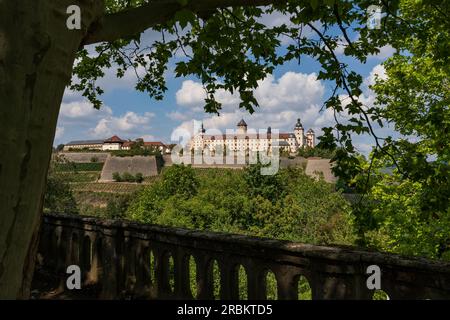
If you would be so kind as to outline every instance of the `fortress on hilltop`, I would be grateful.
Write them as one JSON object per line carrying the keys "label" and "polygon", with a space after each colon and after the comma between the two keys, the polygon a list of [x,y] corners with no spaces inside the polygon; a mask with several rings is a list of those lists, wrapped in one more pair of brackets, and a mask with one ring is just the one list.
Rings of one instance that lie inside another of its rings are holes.
{"label": "fortress on hilltop", "polygon": [[237,133],[230,135],[221,134],[217,135],[207,135],[203,123],[200,131],[192,139],[190,145],[191,151],[204,150],[208,150],[213,153],[219,150],[261,152],[271,152],[273,145],[278,145],[281,151],[286,151],[292,153],[296,153],[300,148],[307,147],[315,148],[315,134],[313,130],[309,129],[306,134],[300,119],[298,119],[293,131],[289,133],[272,134],[271,126],[267,129],[267,133],[263,133],[249,132],[247,124],[243,118],[237,125]]}

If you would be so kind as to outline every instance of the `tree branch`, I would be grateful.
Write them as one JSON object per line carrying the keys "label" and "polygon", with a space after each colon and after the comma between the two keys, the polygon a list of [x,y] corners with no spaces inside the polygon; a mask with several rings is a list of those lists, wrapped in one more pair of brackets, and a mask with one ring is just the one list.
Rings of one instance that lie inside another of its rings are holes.
{"label": "tree branch", "polygon": [[333,12],[337,20],[338,25],[340,29],[350,48],[354,49],[353,45],[347,33],[345,28],[344,28],[342,20],[339,14],[339,12],[337,3],[335,3],[333,8]]}
{"label": "tree branch", "polygon": [[[365,110],[361,106],[355,98],[352,93],[348,86],[347,81],[343,73],[340,71],[340,76],[344,90],[345,90],[352,101],[353,105],[357,107],[360,112],[363,116],[367,124],[369,130],[371,134],[375,141],[376,147],[377,148],[391,158],[392,161],[399,171],[399,172],[403,174],[403,172],[397,162],[393,155],[386,151],[380,144],[380,138],[376,134],[370,121],[369,116]],[[320,38],[324,43],[329,52],[332,56],[335,62],[339,65],[340,63],[337,57],[332,48],[323,34],[311,23],[306,23]]]}
{"label": "tree branch", "polygon": [[288,0],[190,0],[188,4],[184,6],[177,0],[154,0],[147,4],[139,7],[107,15],[100,19],[84,39],[83,45],[91,44],[106,41],[112,41],[123,38],[136,35],[150,28],[168,21],[174,16],[176,12],[182,9],[188,9],[195,13],[207,12],[219,8],[223,8],[237,6],[262,6],[283,3]]}

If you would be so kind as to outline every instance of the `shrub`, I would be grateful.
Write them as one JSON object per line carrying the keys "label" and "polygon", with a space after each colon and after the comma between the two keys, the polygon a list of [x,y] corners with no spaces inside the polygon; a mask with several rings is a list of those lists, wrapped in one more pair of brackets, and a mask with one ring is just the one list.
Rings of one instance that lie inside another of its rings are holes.
{"label": "shrub", "polygon": [[173,166],[165,171],[161,180],[145,188],[131,203],[127,213],[130,218],[144,222],[214,231],[238,233],[319,244],[352,244],[354,240],[353,221],[350,215],[350,206],[340,193],[334,191],[333,186],[322,180],[318,181],[304,174],[302,168],[284,169],[276,176],[261,176],[256,166],[246,171],[213,169],[195,170],[188,166]]}
{"label": "shrub", "polygon": [[61,177],[56,175],[50,174],[47,180],[46,190],[45,194],[44,203],[44,211],[52,213],[77,214],[78,210],[76,202],[69,184],[62,179]]}
{"label": "shrub", "polygon": [[135,181],[138,183],[142,183],[144,179],[143,174],[141,173],[137,173],[135,176]]}
{"label": "shrub", "polygon": [[124,195],[121,195],[114,198],[108,201],[106,209],[106,217],[112,219],[117,219],[124,218],[132,196],[128,194]]}
{"label": "shrub", "polygon": [[122,178],[119,172],[114,172],[112,175],[114,181],[118,182],[122,182]]}
{"label": "shrub", "polygon": [[101,171],[103,167],[103,163],[97,162],[78,163],[70,162],[66,161],[66,162],[56,164],[56,170],[59,171],[73,172],[80,171]]}
{"label": "shrub", "polygon": [[100,160],[98,158],[94,156],[95,157],[91,157],[90,161],[92,162],[90,163],[96,163]]}
{"label": "shrub", "polygon": [[124,172],[122,175],[122,181],[127,182],[135,182],[135,178],[132,174],[128,172]]}
{"label": "shrub", "polygon": [[298,151],[298,155],[305,158],[314,157],[319,157],[327,159],[332,159],[335,155],[335,151],[331,150],[323,149],[316,146],[316,147],[313,148],[309,147],[304,147],[299,149]]}
{"label": "shrub", "polygon": [[113,180],[116,182],[133,182],[142,183],[144,179],[143,175],[142,173],[138,173],[135,175],[132,174],[128,172],[124,172],[122,175],[118,172],[114,172],[113,175]]}
{"label": "shrub", "polygon": [[194,171],[191,166],[179,165],[173,165],[163,172],[163,190],[167,196],[176,195],[176,194],[188,198],[196,194],[199,184]]}
{"label": "shrub", "polygon": [[259,195],[273,202],[280,198],[284,195],[284,189],[283,180],[281,177],[280,172],[278,172],[274,175],[262,175],[260,170],[264,167],[260,163],[247,167],[244,171],[244,178],[247,184],[247,189],[250,196],[255,197]]}

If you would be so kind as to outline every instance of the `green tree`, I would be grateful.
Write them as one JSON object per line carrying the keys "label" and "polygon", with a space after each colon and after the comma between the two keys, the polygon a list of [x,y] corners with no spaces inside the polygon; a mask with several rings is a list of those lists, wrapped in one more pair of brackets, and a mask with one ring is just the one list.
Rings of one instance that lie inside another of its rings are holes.
{"label": "green tree", "polygon": [[173,165],[163,172],[163,180],[162,189],[164,193],[168,196],[175,195],[180,195],[186,198],[190,198],[196,194],[198,189],[198,181],[195,175],[194,170],[191,166],[179,165]]}
{"label": "green tree", "polygon": [[[355,237],[353,222],[349,205],[339,192],[334,191],[333,186],[322,180],[318,181],[305,175],[301,168],[283,169],[279,176],[285,179],[285,190],[276,199],[272,199],[272,189],[263,189],[256,179],[255,192],[250,193],[247,180],[249,175],[257,179],[260,173],[256,165],[245,172],[238,170],[208,169],[194,169],[181,166],[169,175],[164,175],[162,180],[144,189],[131,203],[126,215],[129,218],[143,222],[202,230],[236,233],[317,244],[341,244],[350,245],[354,243]],[[187,197],[183,188],[167,190],[162,186],[166,183],[165,179],[173,180],[174,175],[178,176],[185,169],[193,170],[198,181],[197,192]],[[274,296],[276,291],[276,282],[271,278],[269,285],[269,295]],[[244,292],[245,282],[240,278],[240,291]],[[301,289],[302,294],[309,291],[304,284]]]}
{"label": "green tree", "polygon": [[50,164],[47,180],[44,199],[43,211],[51,213],[74,214],[78,214],[79,212],[76,201],[69,183],[66,180],[66,172],[60,170],[66,166],[75,173],[77,172],[74,168],[74,163],[67,161],[64,157],[58,156],[54,156]]}
{"label": "green tree", "polygon": [[114,172],[112,175],[113,180],[116,182],[122,182],[122,180],[123,182],[122,177],[119,172]]}
{"label": "green tree", "polygon": [[127,182],[135,182],[135,178],[132,174],[128,172],[125,172],[121,175],[122,181]]}
{"label": "green tree", "polygon": [[[238,233],[319,244],[353,244],[355,237],[350,207],[340,193],[334,191],[333,186],[322,180],[317,181],[305,175],[302,169],[298,168],[282,170],[280,174],[285,180],[285,191],[274,198],[273,185],[269,185],[268,189],[261,188],[267,185],[265,184],[248,187],[248,175],[259,175],[259,171],[218,170],[195,171],[189,167],[178,166],[170,174],[164,173],[162,180],[144,189],[131,203],[127,213],[129,218],[143,222],[196,229]],[[179,185],[181,180],[188,181],[187,186],[192,185],[192,180],[196,180],[195,192],[186,193],[186,187],[166,188],[174,184]]]}
{"label": "green tree", "polygon": [[449,51],[449,4],[444,2],[424,1],[400,1],[398,7],[403,21],[400,28],[392,30],[390,43],[398,51],[383,64],[386,76],[377,78],[371,87],[376,93],[375,109],[383,120],[392,124],[400,135],[399,138],[388,137],[380,148],[375,149],[368,162],[360,158],[354,165],[360,172],[351,180],[354,189],[367,195],[363,202],[367,205],[355,208],[355,214],[362,243],[374,246],[380,250],[438,258],[448,258],[450,240],[447,235],[449,230],[450,178],[450,111],[449,107],[450,97],[449,82],[450,74]]}
{"label": "green tree", "polygon": [[385,175],[371,190],[369,198],[370,202],[369,206],[373,223],[372,227],[365,231],[366,244],[379,250],[397,253],[450,260],[450,211],[435,211],[431,213],[424,210],[423,193],[427,187],[418,182],[407,179],[402,179],[399,174]]}
{"label": "green tree", "polygon": [[63,177],[55,175],[50,175],[47,180],[44,202],[44,212],[56,213],[69,214],[77,214],[78,210],[76,202],[69,184],[64,181]]}
{"label": "green tree", "polygon": [[273,202],[280,198],[284,196],[284,189],[283,178],[279,172],[273,175],[265,175],[261,174],[261,170],[263,166],[258,160],[258,164],[251,165],[245,169],[244,174],[244,179],[246,182],[247,189],[251,197],[261,196]]}
{"label": "green tree", "polygon": [[56,147],[56,151],[59,152],[63,151],[63,150],[65,146],[64,144],[60,144]]}
{"label": "green tree", "polygon": [[106,214],[107,218],[116,219],[124,218],[130,202],[133,196],[134,195],[130,195],[126,194],[128,195],[120,195],[116,196],[108,201],[106,209]]}
{"label": "green tree", "polygon": [[140,183],[142,183],[144,179],[143,174],[139,172],[137,174],[136,172],[135,178],[135,182]]}

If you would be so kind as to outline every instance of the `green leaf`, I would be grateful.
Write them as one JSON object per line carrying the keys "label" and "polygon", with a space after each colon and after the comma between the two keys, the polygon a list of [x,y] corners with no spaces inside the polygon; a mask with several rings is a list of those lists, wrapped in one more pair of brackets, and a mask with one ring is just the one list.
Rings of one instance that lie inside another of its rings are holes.
{"label": "green leaf", "polygon": [[319,4],[319,0],[310,0],[310,4],[313,10],[316,10],[317,9]]}
{"label": "green leaf", "polygon": [[185,9],[182,9],[175,14],[175,20],[178,21],[182,29],[183,29],[189,24],[187,23],[191,23],[195,20],[195,16],[193,12],[189,10]]}

